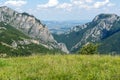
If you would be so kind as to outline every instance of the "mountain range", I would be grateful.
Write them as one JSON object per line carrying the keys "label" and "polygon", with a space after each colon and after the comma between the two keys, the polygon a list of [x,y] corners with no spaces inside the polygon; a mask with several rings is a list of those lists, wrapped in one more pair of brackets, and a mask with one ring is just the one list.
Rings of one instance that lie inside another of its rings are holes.
{"label": "mountain range", "polygon": [[[6,46],[10,48],[11,44],[13,48],[15,45],[16,47],[14,48],[19,49],[19,46],[17,46],[20,42],[20,46],[21,44],[25,45],[32,41],[33,44],[34,42],[34,45],[37,45],[36,44],[40,46],[41,44],[42,46],[42,47],[46,48],[46,51],[48,51],[48,49],[52,50],[56,50],[60,51],[58,50],[65,52],[65,53],[69,53],[69,52],[66,47],[65,44],[61,43],[57,43],[57,42],[53,37],[49,30],[48,30],[47,26],[43,25],[40,20],[39,20],[32,15],[28,15],[30,14],[23,12],[25,13],[19,13],[16,11],[12,9],[7,7],[8,6],[3,6],[1,7],[0,8],[0,23],[1,21],[0,30],[1,31],[0,35],[2,35],[4,36],[2,37],[6,37],[5,43],[4,41],[3,43],[4,39],[2,40],[0,40],[1,45],[0,46]],[[1,48],[1,52],[0,53],[4,53],[4,52]],[[23,36],[20,35],[23,34],[24,34],[24,38]],[[17,39],[17,40],[14,38],[15,36]],[[29,40],[25,40],[29,38],[30,38]],[[7,34],[9,35],[5,35],[3,34]],[[28,38],[25,37],[26,35]],[[35,49],[36,46],[34,46]],[[12,29],[14,30],[11,30]],[[22,41],[24,42],[21,42]]]}
{"label": "mountain range", "polygon": [[59,34],[54,34],[54,38],[59,42],[61,42],[65,43],[67,47],[70,52],[75,52],[77,51],[84,45],[91,42],[94,43],[98,43],[99,45],[99,52],[102,53],[115,53],[119,54],[120,52],[120,35],[119,37],[120,33],[120,16],[119,16],[115,14],[100,14],[96,16],[92,21],[87,23],[83,25],[79,25],[72,28],[72,29],[65,33],[61,34],[57,35]]}
{"label": "mountain range", "polygon": [[119,16],[115,14],[100,14],[95,17],[92,21],[82,25],[79,25],[79,24],[75,26],[68,31],[60,34],[52,33],[51,35],[51,33],[46,25],[42,23],[39,19],[35,18],[34,16],[24,12],[25,13],[20,13],[12,9],[5,6],[1,6],[3,7],[0,7],[0,37],[1,35],[0,42],[0,53],[2,54],[13,55],[17,56],[18,55],[30,55],[36,53],[47,53],[62,52],[60,51],[67,53],[74,53],[80,50],[82,46],[92,42],[92,43],[99,44],[99,45],[98,49],[101,54],[115,53],[118,54],[120,53],[120,29],[120,16]]}

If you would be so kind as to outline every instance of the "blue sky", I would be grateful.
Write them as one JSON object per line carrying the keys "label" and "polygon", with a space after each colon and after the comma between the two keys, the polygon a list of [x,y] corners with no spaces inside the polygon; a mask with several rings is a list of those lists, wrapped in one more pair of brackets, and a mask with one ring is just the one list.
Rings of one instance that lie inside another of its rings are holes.
{"label": "blue sky", "polygon": [[113,13],[119,15],[120,15],[120,0],[0,0],[0,6],[7,6],[19,12],[26,12],[33,15],[39,19],[42,20],[55,20],[59,21],[74,20],[91,20],[97,15],[101,13]]}

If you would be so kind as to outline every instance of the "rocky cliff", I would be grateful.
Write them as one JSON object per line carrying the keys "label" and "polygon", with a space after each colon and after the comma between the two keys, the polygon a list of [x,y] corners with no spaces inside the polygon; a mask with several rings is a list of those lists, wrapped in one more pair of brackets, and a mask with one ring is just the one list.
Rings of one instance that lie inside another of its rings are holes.
{"label": "rocky cliff", "polygon": [[[120,26],[115,26],[114,23],[119,23],[120,25],[119,20],[120,22],[120,17],[114,14],[101,14],[97,16],[93,19],[93,21],[89,23],[88,24],[86,28],[88,28],[83,35],[82,39],[74,46],[73,45],[72,50],[79,47],[80,46],[88,42],[98,42],[104,39],[105,39],[110,36],[116,32],[120,30]],[[80,27],[82,27],[81,25]]]}
{"label": "rocky cliff", "polygon": [[[65,43],[70,51],[73,52],[78,50],[84,45],[89,42],[98,43],[102,44],[103,46],[105,43],[106,39],[112,36],[120,31],[120,16],[118,16],[115,14],[101,14],[99,15],[98,15],[90,22],[80,26],[79,25],[74,27],[69,31],[66,33],[59,35],[55,35],[55,39],[59,42],[61,42]],[[59,39],[59,37],[62,37],[65,39],[67,40],[63,40]],[[68,41],[68,39],[71,44],[69,48],[68,44],[69,46],[69,43],[65,41]],[[115,39],[113,40],[119,40],[115,38],[119,38],[117,37],[116,37],[114,36]],[[104,51],[106,50],[102,50],[102,48],[101,47],[101,50]],[[110,40],[112,40],[113,41],[111,37]],[[103,41],[104,43],[104,44],[102,43]],[[64,38],[65,36],[66,38]]]}
{"label": "rocky cliff", "polygon": [[[5,6],[1,7],[0,8],[0,22],[7,22],[5,23],[9,24],[14,27],[20,31],[21,31],[25,34],[32,38],[32,39],[36,40],[41,44],[50,49],[58,49],[63,51],[64,52],[69,53],[65,45],[61,43],[57,43],[56,39],[55,41],[53,37],[46,26],[41,23],[40,20],[39,20],[32,15],[30,15],[27,13],[19,13],[16,11],[12,10],[12,9]],[[61,44],[63,45],[60,45]]]}
{"label": "rocky cliff", "polygon": [[35,54],[49,54],[47,53],[51,54],[55,54],[57,51],[58,53],[58,51],[51,49],[49,49],[40,44],[39,41],[32,39],[28,36],[23,33],[12,26],[4,22],[0,22],[0,57],[16,56],[27,56]]}

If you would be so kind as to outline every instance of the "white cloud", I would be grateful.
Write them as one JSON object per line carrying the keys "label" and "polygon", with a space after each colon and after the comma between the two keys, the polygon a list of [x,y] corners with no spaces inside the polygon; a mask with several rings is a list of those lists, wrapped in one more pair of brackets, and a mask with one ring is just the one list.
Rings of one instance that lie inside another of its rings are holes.
{"label": "white cloud", "polygon": [[94,0],[85,0],[85,2],[90,3],[94,2],[92,1]]}
{"label": "white cloud", "polygon": [[106,6],[111,7],[116,5],[114,3],[110,3]]}
{"label": "white cloud", "polygon": [[67,9],[65,10],[71,11],[72,7],[72,4],[66,3],[62,3],[64,4],[60,4],[55,8],[63,9]]}
{"label": "white cloud", "polygon": [[59,0],[49,0],[48,3],[44,4],[40,4],[36,6],[41,9],[42,8],[47,8],[57,6],[59,2],[57,1]]}
{"label": "white cloud", "polygon": [[71,0],[71,4],[77,5],[81,5],[84,4],[84,0]]}
{"label": "white cloud", "polygon": [[77,4],[78,5],[83,4],[87,3],[85,4],[93,3],[94,0],[70,0],[72,4]]}
{"label": "white cloud", "polygon": [[109,6],[113,6],[113,3],[109,3],[111,2],[108,0],[99,1],[91,0],[71,0],[71,3],[77,6],[79,6],[79,8],[90,9],[96,9],[106,6],[111,7]]}
{"label": "white cloud", "polygon": [[93,7],[95,8],[99,8],[103,6],[104,6],[110,2],[109,0],[107,0],[103,1],[99,2],[99,1],[95,3]]}
{"label": "white cloud", "polygon": [[7,6],[8,5],[18,7],[20,7],[28,3],[26,2],[28,1],[20,0],[9,0],[7,1],[3,4]]}
{"label": "white cloud", "polygon": [[114,6],[116,4],[111,3],[110,0],[96,0],[98,1],[94,0],[70,0],[70,2],[68,3],[59,3],[59,1],[57,0],[50,0],[45,4],[41,4],[37,5],[37,8],[40,9],[44,9],[45,8],[46,9],[51,7],[52,8],[62,9],[66,9],[66,10],[70,11],[74,8],[76,7],[77,8],[82,8],[87,10],[90,9],[97,9],[101,8]]}

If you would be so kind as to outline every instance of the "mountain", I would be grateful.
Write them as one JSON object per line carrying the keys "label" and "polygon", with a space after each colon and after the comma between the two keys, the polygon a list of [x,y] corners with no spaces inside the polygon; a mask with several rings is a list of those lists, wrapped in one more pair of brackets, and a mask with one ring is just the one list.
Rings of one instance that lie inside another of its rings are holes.
{"label": "mountain", "polygon": [[108,53],[114,54],[118,53],[119,55],[120,51],[120,32],[118,32],[105,39],[101,42],[101,46],[100,46],[99,50],[102,54],[102,52],[106,53],[110,52]]}
{"label": "mountain", "polygon": [[[58,35],[54,34],[54,38],[59,42],[62,42],[66,44],[69,50],[69,51],[73,52],[77,51],[84,45],[89,42],[97,43],[101,44],[99,50],[102,53],[109,53],[113,52],[120,53],[119,48],[120,44],[117,43],[120,43],[119,41],[120,25],[120,16],[118,16],[115,14],[99,14],[101,15],[97,15],[92,21],[81,26],[76,26],[71,29],[71,30],[66,33]],[[113,45],[114,43],[114,47]]]}
{"label": "mountain", "polygon": [[53,37],[47,27],[41,23],[41,21],[36,18],[32,15],[28,15],[30,14],[23,12],[25,13],[19,13],[13,10],[12,9],[5,6],[1,7],[0,8],[0,22],[4,22],[12,26],[16,29],[20,31],[31,38],[37,41],[44,46],[50,49],[58,49],[63,51],[64,52],[69,53],[65,45],[66,44],[61,43],[57,43],[57,42]]}
{"label": "mountain", "polygon": [[49,53],[53,54],[51,53],[55,52],[54,50],[50,50],[50,49],[44,47],[43,45],[39,44],[39,42],[33,39],[32,39],[26,35],[22,33],[22,32],[18,30],[6,23],[2,22],[0,22],[0,38],[1,36],[0,41],[0,56],[4,54],[4,55],[11,56],[23,56],[30,55],[34,53],[45,54],[45,53]]}

